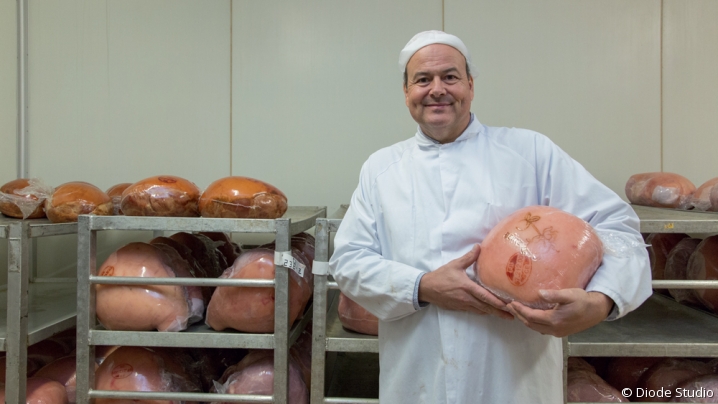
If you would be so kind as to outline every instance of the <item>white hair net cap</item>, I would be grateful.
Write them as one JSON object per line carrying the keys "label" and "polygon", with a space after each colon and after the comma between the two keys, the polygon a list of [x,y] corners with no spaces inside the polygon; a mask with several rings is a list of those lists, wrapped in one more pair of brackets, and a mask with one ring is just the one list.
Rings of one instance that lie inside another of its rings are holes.
{"label": "white hair net cap", "polygon": [[475,66],[472,64],[470,54],[462,40],[455,36],[438,30],[431,30],[418,33],[412,37],[400,53],[399,60],[399,66],[402,73],[405,72],[407,64],[411,58],[417,51],[426,46],[434,44],[445,44],[453,47],[463,54],[469,66],[469,73],[473,76],[476,71]]}

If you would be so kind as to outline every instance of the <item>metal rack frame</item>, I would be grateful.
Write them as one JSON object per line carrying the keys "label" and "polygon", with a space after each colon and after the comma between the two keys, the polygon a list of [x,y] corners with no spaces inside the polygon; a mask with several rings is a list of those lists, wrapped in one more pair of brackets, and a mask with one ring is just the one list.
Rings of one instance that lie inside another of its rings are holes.
{"label": "metal rack frame", "polygon": [[[86,403],[95,398],[118,398],[135,399],[269,403],[287,404],[288,382],[288,350],[309,320],[310,310],[294,329],[290,330],[288,305],[289,299],[289,269],[277,264],[276,254],[290,251],[290,236],[312,228],[317,218],[326,216],[326,207],[289,207],[284,217],[277,219],[229,219],[108,216],[80,216],[78,224],[78,285],[77,302],[78,306],[77,383],[77,403]],[[256,280],[175,278],[97,277],[96,247],[98,230],[131,230],[245,233],[276,233],[275,252],[275,280]],[[174,392],[126,392],[94,389],[94,345],[237,348],[274,349],[274,392],[272,396]],[[155,331],[111,331],[97,328],[94,284],[180,285],[267,287],[275,287],[275,331],[270,334],[250,334],[235,332],[215,331],[203,324],[196,324],[181,332],[173,333],[159,333]]]}
{"label": "metal rack frame", "polygon": [[[654,295],[637,310],[616,321],[602,323],[590,329],[563,339],[564,365],[564,389],[566,388],[567,362],[569,356],[657,356],[718,357],[718,338],[711,337],[718,334],[718,320],[714,315],[679,304],[666,297]],[[322,264],[314,268],[320,267],[320,273],[315,273],[314,310],[312,364],[311,404],[337,403],[378,403],[377,399],[366,399],[325,397],[325,356],[327,352],[378,352],[378,337],[353,333],[343,329],[336,313],[336,299],[332,300],[328,295],[331,290],[338,289],[336,282],[329,281],[327,273],[321,273]],[[718,213],[677,211],[639,206],[632,206],[640,218],[640,232],[687,233],[718,233]],[[344,212],[338,211],[335,219],[317,219],[316,236],[316,261],[326,264],[329,258],[329,235],[338,229],[348,205],[342,205]],[[652,282],[653,288],[718,288],[718,281],[697,281],[661,280]]]}
{"label": "metal rack frame", "polygon": [[[24,403],[26,398],[27,350],[28,346],[74,326],[76,319],[76,308],[75,304],[76,286],[74,282],[31,282],[30,253],[33,238],[77,233],[77,223],[51,223],[46,219],[23,220],[0,217],[0,238],[8,239],[8,269],[7,290],[1,300],[6,303],[5,319],[0,321],[0,351],[6,351],[6,403]],[[56,299],[51,302],[48,296]]]}

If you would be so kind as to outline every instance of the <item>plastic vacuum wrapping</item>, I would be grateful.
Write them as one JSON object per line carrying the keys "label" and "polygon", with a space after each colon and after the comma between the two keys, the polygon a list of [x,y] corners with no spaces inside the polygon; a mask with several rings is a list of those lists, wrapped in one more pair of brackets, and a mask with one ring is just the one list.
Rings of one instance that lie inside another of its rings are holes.
{"label": "plastic vacuum wrapping", "polygon": [[[29,377],[26,382],[26,404],[64,404],[68,403],[65,388],[59,382],[45,378],[35,377]],[[0,382],[0,402],[6,402],[5,391],[5,387],[4,383]]]}
{"label": "plastic vacuum wrapping", "polygon": [[710,198],[709,198],[711,205],[711,210],[714,211],[718,212],[718,187],[714,187],[711,192],[710,194]]}
{"label": "plastic vacuum wrapping", "polygon": [[199,213],[197,205],[201,191],[194,183],[180,177],[168,175],[161,175],[144,179],[133,184],[124,190],[122,194],[121,208],[125,216],[150,216],[173,217],[198,217]]}
{"label": "plastic vacuum wrapping", "polygon": [[[95,388],[101,390],[152,392],[199,392],[200,388],[195,380],[188,373],[176,354],[170,351],[166,351],[161,348],[125,347],[120,347],[107,357],[97,370],[95,377]],[[137,401],[132,400],[104,399],[95,399],[95,403],[131,404]],[[169,401],[151,401],[155,404],[169,404]]]}
{"label": "plastic vacuum wrapping", "polygon": [[623,397],[619,391],[607,383],[594,372],[584,369],[579,370],[569,370],[567,377],[567,402],[587,402],[614,403],[629,402],[629,400]]}
{"label": "plastic vacuum wrapping", "polygon": [[679,233],[652,233],[646,238],[646,242],[652,247],[648,249],[651,266],[653,280],[661,280],[666,279],[664,275],[667,259],[668,256],[675,246],[682,240],[689,237],[687,234]]}
{"label": "plastic vacuum wrapping", "polygon": [[698,211],[707,211],[714,210],[712,207],[710,197],[711,194],[714,189],[718,189],[718,176],[707,181],[701,185],[693,192],[688,201],[689,208],[694,209]]}
{"label": "plastic vacuum wrapping", "polygon": [[[215,383],[215,392],[222,394],[240,394],[269,395],[273,394],[274,369],[273,352],[269,350],[253,350],[237,364],[227,369],[220,380]],[[302,379],[301,371],[291,356],[288,361],[289,372],[288,377],[288,404],[309,404],[308,388]]]}
{"label": "plastic vacuum wrapping", "polygon": [[[204,309],[204,305],[199,288],[195,286],[153,285],[107,285],[97,284],[96,289],[96,312],[99,321],[109,330],[126,330],[141,331],[145,330],[178,331],[186,329],[189,324],[201,320]],[[169,257],[163,249],[157,246],[139,242],[133,242],[112,253],[99,269],[98,276],[118,276],[170,278],[175,277],[192,277],[187,267],[178,266],[177,261]]]}
{"label": "plastic vacuum wrapping", "polygon": [[265,182],[248,177],[230,176],[215,181],[207,187],[200,198],[199,209],[203,217],[226,218],[244,218],[273,219],[281,217],[287,211],[287,198],[279,189]]}
{"label": "plastic vacuum wrapping", "polygon": [[585,288],[600,264],[603,256],[603,247],[600,239],[589,224],[579,218],[555,208],[544,206],[531,206],[519,210],[508,216],[492,229],[481,244],[482,251],[476,264],[476,281],[504,301],[518,301],[530,307],[540,309],[548,309],[553,306],[542,300],[538,292],[543,289]]}
{"label": "plastic vacuum wrapping", "polygon": [[635,392],[641,378],[643,374],[655,364],[663,359],[659,357],[617,357],[611,359],[606,370],[605,380],[619,391],[628,388],[631,392]]}
{"label": "plastic vacuum wrapping", "polygon": [[41,368],[35,375],[37,377],[42,377],[56,381],[63,385],[66,391],[68,402],[75,403],[76,391],[76,357],[73,355],[58,359]]}
{"label": "plastic vacuum wrapping", "polygon": [[[690,280],[718,280],[718,235],[713,235],[700,242],[690,257],[688,262],[686,276]],[[695,295],[702,304],[715,313],[718,313],[718,289],[695,289]]]}
{"label": "plastic vacuum wrapping", "polygon": [[9,182],[0,187],[0,213],[13,218],[32,219],[45,217],[45,213],[43,207],[44,202],[53,192],[53,188],[43,183],[40,179],[17,179]]}
{"label": "plastic vacuum wrapping", "polygon": [[76,222],[78,215],[84,214],[103,215],[105,216],[113,214],[113,206],[110,197],[104,192],[95,186],[86,182],[68,182],[57,187],[52,195],[46,200],[44,205],[46,214],[49,220],[54,223]]}
{"label": "plastic vacuum wrapping", "polygon": [[638,205],[668,208],[688,209],[691,195],[696,189],[695,185],[688,179],[678,174],[663,172],[646,173],[636,174],[630,177],[625,186],[625,192],[627,197],[631,203]]}
{"label": "plastic vacuum wrapping", "polygon": [[373,335],[378,335],[378,318],[369,312],[361,306],[342,293],[340,292],[338,307],[338,316],[340,321],[344,327],[350,330],[364,334]]}
{"label": "plastic vacuum wrapping", "polygon": [[696,377],[685,381],[679,384],[674,390],[675,394],[670,402],[697,403],[718,403],[718,374],[709,374]]}
{"label": "plastic vacuum wrapping", "polygon": [[[699,376],[711,373],[711,368],[706,364],[700,361],[678,358],[666,358],[654,365],[643,374],[638,384],[638,388],[644,391],[650,391],[657,392],[661,390],[668,390],[672,391],[681,383],[689,379]],[[639,402],[668,402],[672,397],[650,397],[646,395],[635,400]]]}
{"label": "plastic vacuum wrapping", "polygon": [[[671,251],[667,258],[664,274],[665,279],[670,280],[686,280],[688,263],[690,257],[702,240],[697,238],[683,238]],[[669,293],[677,302],[699,306],[700,302],[697,298],[694,290],[690,289],[669,289]]]}

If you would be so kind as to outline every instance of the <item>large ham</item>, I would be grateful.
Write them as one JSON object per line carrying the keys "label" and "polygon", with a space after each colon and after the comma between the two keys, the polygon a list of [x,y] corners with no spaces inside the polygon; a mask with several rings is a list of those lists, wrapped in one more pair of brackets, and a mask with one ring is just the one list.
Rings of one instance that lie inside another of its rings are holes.
{"label": "large ham", "polygon": [[[59,382],[45,378],[35,377],[27,378],[26,385],[26,404],[64,404],[68,403],[65,388]],[[0,382],[0,402],[6,402],[6,395],[4,383]]]}
{"label": "large ham", "polygon": [[672,249],[683,239],[689,237],[687,234],[679,233],[652,233],[646,238],[646,242],[652,246],[648,249],[652,272],[652,279],[657,280],[661,280],[665,279],[664,274],[667,258]]}
{"label": "large ham", "polygon": [[700,186],[693,192],[688,201],[689,207],[694,209],[698,211],[708,211],[712,210],[710,198],[711,193],[714,189],[718,189],[718,176],[707,181]]}
{"label": "large ham", "polygon": [[53,189],[37,179],[25,179],[21,178],[9,182],[0,187],[0,213],[13,218],[33,219],[45,217],[43,206],[44,200],[53,193]]}
{"label": "large ham", "polygon": [[[199,392],[199,387],[176,358],[175,354],[167,352],[161,349],[154,349],[139,347],[120,347],[107,357],[97,370],[95,377],[95,389],[100,390],[150,392]],[[136,402],[135,400],[123,400],[95,399],[95,403],[130,404]],[[169,404],[169,401],[145,401],[155,404]]]}
{"label": "large ham", "polygon": [[246,218],[273,219],[281,217],[287,211],[287,198],[279,189],[265,182],[248,177],[230,176],[215,181],[206,188],[199,201],[199,209],[203,217],[228,218]]}
{"label": "large ham", "polygon": [[111,198],[104,192],[92,184],[77,181],[65,183],[56,188],[53,194],[45,200],[44,207],[47,216],[50,221],[54,223],[76,222],[79,215],[83,214],[104,215],[113,215],[113,207]]}
{"label": "large ham", "polygon": [[[648,392],[671,391],[681,383],[689,379],[699,376],[711,373],[711,368],[705,363],[693,360],[673,358],[667,358],[657,363],[644,373],[639,382],[637,391]],[[644,394],[643,397],[637,397],[636,401],[641,402],[668,402],[672,397],[664,394],[663,397],[653,397],[648,394]]]}
{"label": "large ham", "polygon": [[63,385],[66,391],[68,402],[73,403],[76,401],[76,357],[73,355],[61,358],[54,361],[40,369],[35,375],[35,377],[42,377],[56,381]]}
{"label": "large ham", "polygon": [[718,187],[714,187],[711,192],[710,196],[711,210],[714,211],[718,212]]}
{"label": "large ham", "polygon": [[[696,248],[689,258],[686,275],[688,280],[718,280],[718,235],[714,235],[704,239]],[[699,301],[709,309],[718,314],[718,289],[696,289],[695,294]]]}
{"label": "large ham", "polygon": [[583,370],[569,370],[567,378],[567,402],[587,402],[614,403],[629,402],[629,400],[623,397],[620,392],[608,384],[595,373],[585,369]]}
{"label": "large ham", "polygon": [[670,402],[697,403],[718,403],[718,375],[714,374],[708,374],[687,380],[678,385],[674,391],[674,395]]}
{"label": "large ham", "polygon": [[[166,285],[105,285],[97,284],[96,289],[96,311],[98,319],[108,330],[138,330],[181,331],[193,322],[201,320],[204,306],[199,288],[192,286],[187,287]],[[175,277],[192,277],[187,267],[177,266],[177,261],[173,260],[159,247],[145,243],[135,242],[127,245],[111,254],[98,271],[98,276],[116,276],[170,278]]]}
{"label": "large ham", "polygon": [[[678,243],[671,251],[667,258],[664,275],[666,280],[687,280],[687,269],[689,258],[702,240],[695,238],[685,238]],[[700,302],[696,296],[694,290],[690,289],[669,289],[669,293],[677,302],[692,305],[696,305],[700,306]]]}
{"label": "large ham", "polygon": [[197,205],[201,192],[195,184],[183,178],[169,175],[161,175],[144,179],[133,184],[124,190],[122,194],[121,207],[124,215],[131,216],[191,217],[198,217],[199,213]]}
{"label": "large ham", "polygon": [[218,232],[201,232],[199,234],[208,238],[213,241],[214,244],[217,251],[219,251],[226,261],[226,266],[221,269],[223,270],[233,263],[241,252],[240,246],[232,241],[229,234]]}
{"label": "large ham", "polygon": [[378,318],[369,312],[357,303],[352,300],[342,293],[340,293],[338,307],[338,314],[340,321],[344,327],[350,330],[369,335],[378,335]]}
{"label": "large ham", "polygon": [[541,299],[539,289],[585,288],[600,264],[603,256],[603,247],[601,241],[591,226],[579,218],[555,208],[544,206],[531,206],[519,210],[505,218],[492,229],[481,244],[482,251],[477,261],[477,281],[490,291],[506,302],[515,300],[534,308],[547,309],[552,307]]}
{"label": "large ham", "polygon": [[298,366],[301,372],[303,381],[306,386],[311,386],[311,372],[312,350],[312,336],[311,332],[312,326],[310,321],[307,327],[297,339],[294,345],[290,349],[289,353]]}
{"label": "large ham", "polygon": [[662,359],[658,357],[616,357],[611,360],[606,371],[606,381],[611,385],[620,391],[627,388],[632,392],[635,392],[641,377],[645,372]]}
{"label": "large ham", "polygon": [[656,172],[637,174],[630,177],[625,186],[625,192],[627,197],[631,203],[638,205],[669,208],[679,208],[686,209],[691,195],[696,189],[695,185],[688,179],[680,175],[672,173]]}
{"label": "large ham", "polygon": [[217,251],[211,239],[199,234],[192,234],[184,232],[179,232],[170,236],[169,238],[189,248],[204,272],[206,278],[216,278],[220,276],[225,268],[223,268],[219,260]]}
{"label": "large ham", "polygon": [[[222,330],[226,328],[232,328],[239,331],[260,333],[274,331],[275,293],[274,287],[217,287],[208,306],[206,323],[215,330]],[[275,279],[274,250],[259,248],[242,253],[232,266],[226,269],[220,278],[227,279]],[[304,290],[301,285],[302,278],[293,271],[289,269],[289,319],[290,323],[295,320],[306,303]]]}
{"label": "large ham", "polygon": [[[216,387],[217,393],[231,394],[273,395],[274,364],[272,351],[265,350],[251,351],[238,364],[227,369]],[[290,357],[288,361],[289,372],[288,395],[288,404],[308,404],[309,400],[308,390],[302,378],[301,373],[294,359]]]}

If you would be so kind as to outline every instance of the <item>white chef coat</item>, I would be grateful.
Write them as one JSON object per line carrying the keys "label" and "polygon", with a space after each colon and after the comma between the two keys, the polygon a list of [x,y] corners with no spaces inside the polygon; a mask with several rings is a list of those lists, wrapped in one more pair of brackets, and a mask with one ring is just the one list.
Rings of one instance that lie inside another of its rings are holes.
{"label": "white chef coat", "polygon": [[[432,305],[418,309],[414,303],[415,285],[420,274],[434,270],[469,251],[475,243],[479,243],[500,220],[520,208],[531,205],[548,205],[570,212],[588,222],[595,228],[623,232],[641,243],[637,217],[630,207],[545,136],[529,130],[483,126],[472,114],[471,123],[455,142],[441,145],[418,131],[415,137],[375,152],[363,165],[359,183],[335,239],[335,250],[329,266],[342,291],[379,318],[380,402],[387,404],[416,403],[558,404],[563,402],[562,366],[562,347],[560,338],[538,334],[517,320],[512,321],[460,311],[445,310]],[[649,260],[645,248],[636,248],[628,257],[606,256],[586,290],[603,292],[615,302],[612,318],[620,317],[637,307],[651,295]]]}

